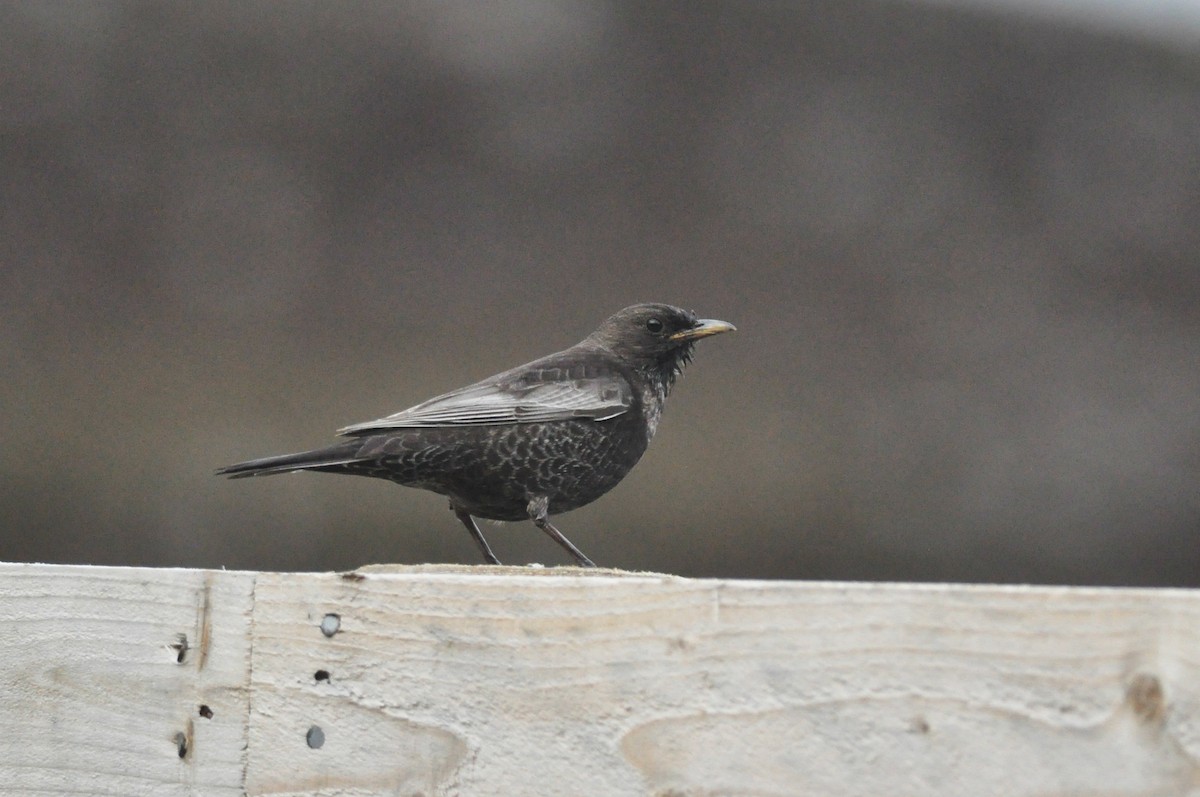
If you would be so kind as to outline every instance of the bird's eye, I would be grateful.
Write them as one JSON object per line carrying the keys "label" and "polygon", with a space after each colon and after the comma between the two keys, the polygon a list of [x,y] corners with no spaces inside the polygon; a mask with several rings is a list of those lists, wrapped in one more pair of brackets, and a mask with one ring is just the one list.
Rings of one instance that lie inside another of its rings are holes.
{"label": "bird's eye", "polygon": [[648,330],[654,333],[658,333],[662,331],[664,327],[663,322],[657,318],[651,318],[647,320],[645,325]]}

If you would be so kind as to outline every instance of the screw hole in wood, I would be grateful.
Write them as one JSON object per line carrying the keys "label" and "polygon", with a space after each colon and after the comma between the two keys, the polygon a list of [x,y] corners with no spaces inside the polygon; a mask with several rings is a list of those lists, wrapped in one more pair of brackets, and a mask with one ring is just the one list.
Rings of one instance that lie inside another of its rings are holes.
{"label": "screw hole in wood", "polygon": [[321,632],[327,637],[333,637],[340,629],[340,615],[333,613],[329,613],[324,616],[320,624]]}

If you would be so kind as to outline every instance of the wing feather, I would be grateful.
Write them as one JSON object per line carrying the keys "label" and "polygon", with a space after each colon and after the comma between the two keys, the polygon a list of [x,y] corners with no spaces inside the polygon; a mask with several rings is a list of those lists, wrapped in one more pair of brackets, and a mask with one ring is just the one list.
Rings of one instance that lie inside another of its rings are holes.
{"label": "wing feather", "polygon": [[[632,404],[632,392],[626,380],[611,375],[562,380],[558,368],[544,372],[525,373],[513,380],[495,379],[479,383],[439,396],[400,412],[374,421],[352,425],[339,430],[342,435],[362,435],[395,429],[544,422],[578,418],[603,421],[625,413]],[[537,377],[552,377],[548,381]]]}

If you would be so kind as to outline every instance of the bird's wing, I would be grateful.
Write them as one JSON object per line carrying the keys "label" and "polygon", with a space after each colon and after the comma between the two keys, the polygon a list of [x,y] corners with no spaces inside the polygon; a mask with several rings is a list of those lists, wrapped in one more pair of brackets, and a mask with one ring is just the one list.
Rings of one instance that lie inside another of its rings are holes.
{"label": "bird's wing", "polygon": [[396,429],[542,422],[575,419],[606,420],[627,412],[632,403],[632,390],[624,379],[610,375],[561,379],[562,370],[552,369],[539,373],[525,373],[514,379],[495,378],[439,396],[408,409],[375,421],[351,425],[338,431],[344,435],[361,435]]}

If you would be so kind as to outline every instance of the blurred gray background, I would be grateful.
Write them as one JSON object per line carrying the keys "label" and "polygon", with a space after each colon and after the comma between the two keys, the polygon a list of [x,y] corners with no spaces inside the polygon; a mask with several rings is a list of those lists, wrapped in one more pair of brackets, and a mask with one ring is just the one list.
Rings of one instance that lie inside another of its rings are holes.
{"label": "blurred gray background", "polygon": [[[565,533],[600,564],[701,576],[1200,585],[1200,34],[1167,16],[1132,23],[1071,7],[901,2],[603,2],[239,3],[5,3],[0,6],[0,407],[0,560],[271,569],[341,569],[374,562],[477,562],[479,553],[438,496],[377,481],[310,474],[231,482],[212,476],[217,465],[326,444],[336,427],[376,417],[578,341],[609,313],[638,300],[670,301],[737,324],[739,333],[703,342],[674,394],[655,442],[633,475],[601,501],[559,519]],[[564,554],[529,523],[484,528],[503,561],[564,563]]]}

